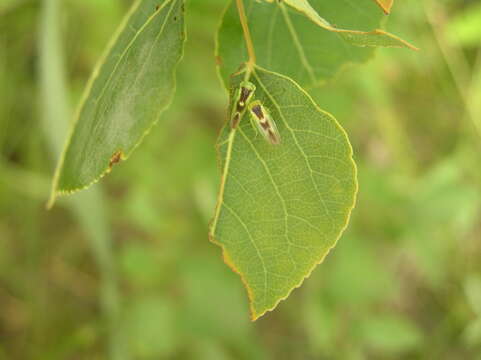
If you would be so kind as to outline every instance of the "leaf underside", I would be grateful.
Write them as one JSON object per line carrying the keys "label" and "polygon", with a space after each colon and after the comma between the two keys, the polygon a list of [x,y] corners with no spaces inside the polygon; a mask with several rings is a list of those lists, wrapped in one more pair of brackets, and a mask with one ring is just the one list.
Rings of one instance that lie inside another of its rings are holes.
{"label": "leaf underside", "polygon": [[[319,15],[319,14],[310,4],[308,0],[283,0],[283,2],[277,4],[282,8],[284,8],[284,3],[303,14],[309,19],[317,25],[326,30],[339,34],[344,40],[353,45],[363,47],[367,46],[378,47],[400,47],[409,48],[413,50],[418,50],[414,46],[394,35],[380,29],[372,29],[369,31],[362,31],[355,29],[351,29],[343,28],[333,25]],[[362,5],[362,0],[360,2]]]}
{"label": "leaf underside", "polygon": [[[379,29],[384,16],[372,0],[359,0],[354,3],[346,1],[317,1],[311,6],[306,0],[286,0],[281,3],[276,1],[272,3],[253,0],[246,0],[246,10],[258,63],[261,66],[288,76],[304,87],[312,87],[320,84],[332,77],[347,64],[362,63],[371,57],[376,46],[413,47],[404,41]],[[218,34],[217,43],[217,56],[221,63],[220,74],[227,88],[229,82],[229,75],[238,70],[239,64],[247,59],[247,53],[235,3],[231,1],[225,12]]]}
{"label": "leaf underside", "polygon": [[143,0],[136,3],[120,29],[116,38],[108,52],[93,75],[86,90],[69,139],[56,172],[51,203],[57,194],[73,192],[85,188],[96,181],[110,170],[116,163],[127,158],[158,119],[161,112],[169,106],[175,90],[175,69],[182,56],[185,37],[183,9],[183,0]]}
{"label": "leaf underside", "polygon": [[[249,295],[252,318],[256,319],[271,310],[307,277],[317,264],[321,262],[339,238],[347,223],[354,204],[357,190],[356,169],[347,135],[332,116],[320,110],[307,93],[287,77],[256,67],[250,78],[257,88],[255,95],[269,110],[278,128],[281,138],[281,145],[270,145],[254,130],[245,113],[236,131],[227,124],[222,131],[218,145],[221,168],[223,173],[216,214],[212,223],[210,233],[212,241],[222,246],[225,262],[241,275]],[[235,90],[246,75],[242,72],[232,78],[231,88]]]}

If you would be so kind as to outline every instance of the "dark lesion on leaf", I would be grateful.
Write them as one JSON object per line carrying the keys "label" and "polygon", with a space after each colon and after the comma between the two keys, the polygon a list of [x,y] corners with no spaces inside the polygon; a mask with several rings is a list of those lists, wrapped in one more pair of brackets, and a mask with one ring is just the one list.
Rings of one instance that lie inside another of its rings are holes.
{"label": "dark lesion on leaf", "polygon": [[112,169],[114,165],[118,164],[124,157],[122,150],[117,150],[111,157],[109,163],[109,170],[111,170]]}

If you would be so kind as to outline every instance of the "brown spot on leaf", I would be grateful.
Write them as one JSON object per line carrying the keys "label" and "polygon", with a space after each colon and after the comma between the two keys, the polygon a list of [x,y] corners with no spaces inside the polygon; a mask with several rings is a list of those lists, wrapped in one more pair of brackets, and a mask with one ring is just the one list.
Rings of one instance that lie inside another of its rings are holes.
{"label": "brown spot on leaf", "polygon": [[216,65],[218,66],[222,66],[223,62],[221,56],[217,55],[218,56],[215,56]]}
{"label": "brown spot on leaf", "polygon": [[112,169],[113,166],[121,161],[123,157],[123,153],[122,150],[118,150],[120,151],[117,151],[112,155],[110,160],[109,163],[109,169]]}

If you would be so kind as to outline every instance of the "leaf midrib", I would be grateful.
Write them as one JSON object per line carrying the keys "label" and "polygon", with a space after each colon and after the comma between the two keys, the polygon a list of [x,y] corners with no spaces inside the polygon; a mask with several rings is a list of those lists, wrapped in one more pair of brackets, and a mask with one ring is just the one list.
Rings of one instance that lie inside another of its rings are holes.
{"label": "leaf midrib", "polygon": [[[226,152],[226,159],[224,163],[224,168],[222,176],[220,189],[218,203],[215,215],[211,229],[211,236],[215,241],[215,236],[217,225],[218,220],[220,215],[221,208],[224,207],[232,213],[241,224],[244,228],[247,233],[252,244],[260,260],[263,268],[264,282],[263,296],[262,301],[265,299],[267,292],[267,271],[264,259],[253,238],[248,228],[243,221],[241,217],[226,204],[224,200],[225,186],[228,178],[233,146],[236,135],[236,129],[232,129],[229,134],[227,141],[228,148]],[[223,251],[227,251],[225,247]]]}

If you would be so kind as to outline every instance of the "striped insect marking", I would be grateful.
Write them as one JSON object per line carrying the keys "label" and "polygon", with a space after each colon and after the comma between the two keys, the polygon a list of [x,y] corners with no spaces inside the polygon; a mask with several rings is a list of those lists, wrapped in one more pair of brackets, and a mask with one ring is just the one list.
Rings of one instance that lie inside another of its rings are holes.
{"label": "striped insect marking", "polygon": [[275,123],[270,114],[268,110],[264,107],[260,101],[254,101],[249,105],[249,109],[253,123],[254,123],[259,131],[267,142],[273,145],[277,145],[280,144],[281,139]]}
{"label": "striped insect marking", "polygon": [[254,94],[256,88],[255,85],[247,81],[242,81],[240,86],[237,90],[234,104],[232,108],[231,126],[234,130],[236,128],[246,108],[250,102]]}

